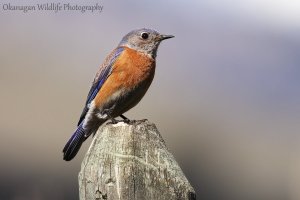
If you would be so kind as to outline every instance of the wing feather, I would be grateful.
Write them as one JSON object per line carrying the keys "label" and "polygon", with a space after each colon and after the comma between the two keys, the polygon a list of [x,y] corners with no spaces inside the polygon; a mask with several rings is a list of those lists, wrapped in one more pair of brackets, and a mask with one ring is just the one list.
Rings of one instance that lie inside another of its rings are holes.
{"label": "wing feather", "polygon": [[89,109],[89,105],[93,100],[94,99],[104,83],[110,75],[112,71],[112,67],[116,60],[120,55],[123,52],[124,48],[122,47],[118,47],[107,57],[104,63],[99,70],[95,77],[92,85],[87,97],[86,103],[79,120],[78,125],[78,127],[83,120]]}

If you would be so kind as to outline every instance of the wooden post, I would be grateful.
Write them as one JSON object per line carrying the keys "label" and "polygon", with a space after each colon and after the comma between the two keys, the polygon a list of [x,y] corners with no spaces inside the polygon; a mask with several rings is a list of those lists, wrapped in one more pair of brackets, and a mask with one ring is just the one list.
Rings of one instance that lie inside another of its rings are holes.
{"label": "wooden post", "polygon": [[155,125],[145,120],[141,120],[128,124],[121,122],[114,124],[106,124],[99,129],[82,163],[79,175],[79,186],[80,200],[98,200],[102,199],[113,200],[196,200],[195,192],[175,160],[173,156],[168,150],[165,143]]}

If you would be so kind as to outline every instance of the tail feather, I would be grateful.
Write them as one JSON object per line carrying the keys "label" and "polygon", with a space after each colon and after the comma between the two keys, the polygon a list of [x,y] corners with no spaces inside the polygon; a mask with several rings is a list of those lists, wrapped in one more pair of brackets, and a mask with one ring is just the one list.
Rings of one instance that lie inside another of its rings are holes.
{"label": "tail feather", "polygon": [[82,144],[86,139],[87,138],[85,135],[85,131],[82,126],[82,123],[81,123],[76,130],[69,140],[65,146],[63,150],[64,156],[63,154],[63,159],[67,161],[69,161],[73,159],[75,157],[79,150]]}

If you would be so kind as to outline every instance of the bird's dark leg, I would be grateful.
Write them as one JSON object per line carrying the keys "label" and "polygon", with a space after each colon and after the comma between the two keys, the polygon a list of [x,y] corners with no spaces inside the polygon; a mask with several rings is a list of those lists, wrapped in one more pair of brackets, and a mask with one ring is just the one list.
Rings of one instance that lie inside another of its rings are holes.
{"label": "bird's dark leg", "polygon": [[121,113],[120,117],[125,120],[129,120],[127,117],[122,114]]}
{"label": "bird's dark leg", "polygon": [[114,118],[110,117],[112,124],[117,124],[119,121]]}
{"label": "bird's dark leg", "polygon": [[111,116],[111,110],[113,109],[105,109],[104,111],[103,109],[103,114],[107,116],[108,118],[109,119],[110,119],[112,124],[118,124],[116,123],[121,122],[117,120]]}
{"label": "bird's dark leg", "polygon": [[125,116],[121,114],[120,116],[123,120],[125,123],[130,123],[131,120],[126,117]]}

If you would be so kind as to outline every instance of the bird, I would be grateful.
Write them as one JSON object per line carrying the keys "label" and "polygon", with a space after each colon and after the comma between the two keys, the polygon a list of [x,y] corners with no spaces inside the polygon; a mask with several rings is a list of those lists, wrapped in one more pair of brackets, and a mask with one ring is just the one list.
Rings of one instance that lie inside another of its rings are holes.
{"label": "bird", "polygon": [[117,46],[106,58],[96,74],[89,92],[81,115],[78,122],[76,130],[68,141],[63,149],[63,159],[68,162],[75,157],[84,141],[91,135],[95,134],[100,126],[110,119],[114,123],[118,122],[115,118],[120,117],[126,122],[131,122],[123,114],[138,104],[145,94],[151,84],[155,74],[157,50],[162,41],[174,37],[173,35],[168,35],[162,34],[153,29],[141,28],[132,31],[125,35]]}

